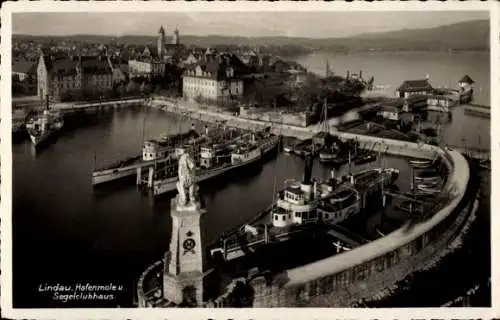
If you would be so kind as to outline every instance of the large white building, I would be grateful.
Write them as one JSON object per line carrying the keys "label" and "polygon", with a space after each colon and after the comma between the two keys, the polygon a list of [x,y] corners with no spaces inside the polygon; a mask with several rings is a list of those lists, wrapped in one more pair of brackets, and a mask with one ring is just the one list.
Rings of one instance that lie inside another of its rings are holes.
{"label": "large white building", "polygon": [[220,56],[213,59],[200,61],[185,71],[183,78],[183,96],[190,100],[202,99],[211,100],[223,100],[231,98],[238,98],[242,96],[244,91],[243,80],[236,75],[234,66],[232,65],[229,57]]}
{"label": "large white building", "polygon": [[150,77],[152,74],[152,61],[148,60],[129,60],[128,63],[128,67],[129,73],[131,78],[144,76],[142,77]]}
{"label": "large white building", "polygon": [[111,90],[113,86],[113,71],[106,57],[83,56],[73,57],[58,57],[48,54],[43,50],[41,50],[37,68],[37,94],[40,99],[44,99],[48,97],[51,101],[60,101],[65,95],[86,93],[94,95],[101,94],[107,90]]}

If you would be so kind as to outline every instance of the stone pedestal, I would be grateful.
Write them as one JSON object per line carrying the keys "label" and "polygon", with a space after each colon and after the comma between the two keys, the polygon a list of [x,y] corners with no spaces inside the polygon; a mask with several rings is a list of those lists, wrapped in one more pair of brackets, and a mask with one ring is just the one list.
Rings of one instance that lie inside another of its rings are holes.
{"label": "stone pedestal", "polygon": [[202,304],[203,292],[204,252],[203,238],[201,225],[202,219],[202,215],[206,212],[199,203],[182,206],[178,206],[177,197],[172,202],[171,217],[172,215],[172,233],[169,251],[166,256],[164,268],[163,290],[165,298],[175,303],[179,304],[184,301],[193,302],[200,307]]}

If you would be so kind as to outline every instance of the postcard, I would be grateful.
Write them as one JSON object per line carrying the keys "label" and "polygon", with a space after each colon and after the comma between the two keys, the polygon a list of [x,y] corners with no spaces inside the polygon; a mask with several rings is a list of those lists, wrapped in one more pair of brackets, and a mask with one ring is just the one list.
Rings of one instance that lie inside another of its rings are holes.
{"label": "postcard", "polygon": [[360,3],[160,2],[10,2],[2,6],[1,157],[1,306],[4,318],[67,319],[177,317],[249,319],[308,318],[492,318],[500,315],[495,291],[494,244],[498,237],[498,217],[492,214],[492,146],[498,145],[491,123],[498,97],[499,73],[499,16],[497,3]]}

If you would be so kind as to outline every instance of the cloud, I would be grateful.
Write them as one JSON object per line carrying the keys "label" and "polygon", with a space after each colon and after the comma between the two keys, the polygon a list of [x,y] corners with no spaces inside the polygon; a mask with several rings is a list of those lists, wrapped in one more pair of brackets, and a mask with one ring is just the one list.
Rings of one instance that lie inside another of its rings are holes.
{"label": "cloud", "polygon": [[156,35],[160,25],[165,25],[168,35],[177,26],[182,34],[207,35],[246,36],[281,36],[323,38],[330,37],[344,37],[367,32],[431,27],[463,21],[488,18],[488,12],[474,11],[432,12],[288,12],[268,11],[270,12],[194,12],[184,13],[166,12],[108,13],[13,13],[13,33],[40,35],[98,34],[103,35]]}

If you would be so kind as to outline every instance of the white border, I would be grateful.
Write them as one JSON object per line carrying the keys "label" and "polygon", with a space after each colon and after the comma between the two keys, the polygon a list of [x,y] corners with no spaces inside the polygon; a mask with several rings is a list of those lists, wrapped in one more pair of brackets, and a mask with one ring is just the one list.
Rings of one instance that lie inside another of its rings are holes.
{"label": "white border", "polygon": [[[2,5],[1,20],[1,96],[0,120],[1,140],[1,196],[0,209],[2,214],[1,233],[1,306],[2,316],[8,318],[31,318],[35,319],[50,318],[64,319],[115,318],[141,318],[148,317],[191,318],[274,319],[278,318],[325,319],[344,317],[360,319],[367,318],[474,318],[489,319],[500,316],[498,305],[498,285],[499,275],[498,268],[492,268],[492,308],[463,308],[353,309],[304,308],[246,309],[12,309],[12,281],[11,222],[12,200],[11,107],[11,13],[16,12],[152,12],[165,11],[176,12],[199,11],[364,11],[441,11],[469,11],[490,10],[491,70],[491,123],[496,123],[500,94],[495,90],[500,84],[499,36],[500,22],[500,5],[496,2],[400,2],[333,2],[274,2],[148,2],[111,1],[107,2],[59,2],[41,1],[39,2],[7,2]],[[496,214],[491,214],[492,243],[492,261],[500,261],[499,250],[493,250],[499,239],[498,227],[500,223],[499,218]],[[497,162],[496,152],[499,145],[498,129],[492,124],[491,128],[492,154],[492,161]],[[493,182],[497,176],[496,165],[492,167],[492,195],[498,193]],[[492,207],[500,206],[500,201],[492,197]]]}

